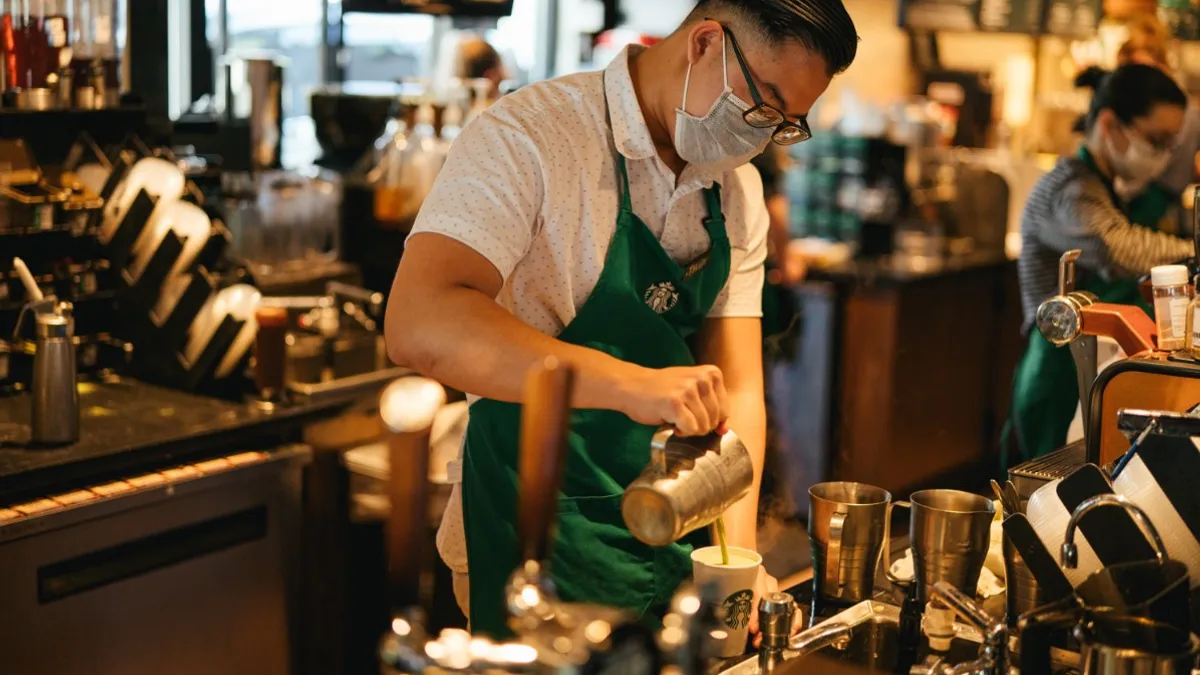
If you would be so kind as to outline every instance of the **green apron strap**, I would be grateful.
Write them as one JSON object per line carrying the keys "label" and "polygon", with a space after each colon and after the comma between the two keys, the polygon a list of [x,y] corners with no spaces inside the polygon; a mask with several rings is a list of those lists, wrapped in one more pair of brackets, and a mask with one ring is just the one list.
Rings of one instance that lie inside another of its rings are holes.
{"label": "green apron strap", "polygon": [[703,222],[711,241],[715,242],[721,238],[727,237],[726,222],[722,209],[720,195],[721,185],[714,182],[712,186],[703,191],[707,212],[707,216]]}

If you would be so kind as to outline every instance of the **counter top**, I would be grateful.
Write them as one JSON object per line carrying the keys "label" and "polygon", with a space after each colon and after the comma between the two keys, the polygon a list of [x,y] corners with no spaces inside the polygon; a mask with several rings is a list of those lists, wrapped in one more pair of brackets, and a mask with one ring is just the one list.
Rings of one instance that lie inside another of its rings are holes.
{"label": "counter top", "polygon": [[979,269],[1001,266],[1012,261],[1003,250],[990,252],[977,252],[940,258],[919,258],[908,256],[894,255],[871,261],[851,261],[831,266],[811,269],[808,278],[812,280],[865,285],[908,283],[949,276]]}
{"label": "counter top", "polygon": [[164,388],[129,379],[101,383],[80,383],[81,433],[78,443],[54,448],[30,447],[29,419],[31,404],[29,395],[0,398],[0,506],[26,498],[45,496],[48,491],[69,489],[139,471],[216,453],[255,449],[255,443],[288,441],[279,436],[297,432],[305,422],[343,408],[355,399],[334,398],[313,402],[303,402],[268,413],[253,406]]}

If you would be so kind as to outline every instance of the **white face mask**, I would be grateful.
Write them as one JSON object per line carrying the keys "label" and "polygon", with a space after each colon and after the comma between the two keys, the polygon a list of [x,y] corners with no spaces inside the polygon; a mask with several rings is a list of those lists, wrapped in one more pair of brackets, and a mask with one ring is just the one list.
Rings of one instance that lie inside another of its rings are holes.
{"label": "white face mask", "polygon": [[704,117],[697,117],[685,111],[692,64],[688,66],[682,103],[677,113],[674,143],[676,151],[683,160],[715,172],[724,172],[745,164],[764,151],[775,130],[754,128],[745,122],[744,115],[752,106],[744,102],[733,93],[728,80],[728,57],[723,33],[722,38],[722,56],[724,83],[724,91],[717,99]]}
{"label": "white face mask", "polygon": [[[1170,151],[1156,149],[1147,141],[1135,134],[1124,131],[1128,141],[1128,147],[1124,153],[1118,153],[1115,149],[1110,135],[1107,141],[1107,150],[1117,181],[1122,184],[1118,193],[1136,190],[1129,195],[1134,195],[1160,175],[1170,161],[1171,155]],[[1129,199],[1123,193],[1122,198]]]}

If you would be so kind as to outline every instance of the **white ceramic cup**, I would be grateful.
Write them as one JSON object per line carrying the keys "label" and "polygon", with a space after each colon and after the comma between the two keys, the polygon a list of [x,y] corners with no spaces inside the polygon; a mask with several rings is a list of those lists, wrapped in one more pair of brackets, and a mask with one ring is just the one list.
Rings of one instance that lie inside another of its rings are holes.
{"label": "white ceramic cup", "polygon": [[694,550],[691,555],[695,584],[702,589],[710,585],[715,587],[725,634],[718,642],[715,656],[732,657],[745,653],[750,619],[756,609],[753,604],[754,589],[763,559],[757,552],[737,547],[728,547],[729,565],[721,565],[721,551],[719,545]]}

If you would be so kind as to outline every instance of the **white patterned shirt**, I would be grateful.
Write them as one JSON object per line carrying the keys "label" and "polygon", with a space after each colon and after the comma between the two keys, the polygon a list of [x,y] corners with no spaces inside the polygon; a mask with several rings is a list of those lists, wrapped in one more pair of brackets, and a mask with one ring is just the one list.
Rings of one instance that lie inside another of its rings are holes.
{"label": "white patterned shirt", "polygon": [[[445,164],[414,225],[413,234],[435,232],[461,242],[492,262],[505,281],[497,302],[523,322],[548,335],[557,335],[572,321],[597,284],[617,224],[619,198],[613,143],[626,160],[634,212],[658,239],[671,258],[682,265],[701,256],[711,244],[703,223],[707,213],[702,189],[719,183],[732,253],[730,278],[708,315],[712,317],[761,317],[768,220],[758,171],[748,165],[720,176],[689,165],[679,177],[659,158],[633,88],[629,56],[643,48],[631,46],[604,71],[578,74],[530,85],[500,100],[465,127],[454,143]],[[453,570],[467,571],[460,497],[453,495],[439,534],[439,552]],[[606,119],[605,91],[611,108],[611,137]],[[450,467],[451,480],[461,481],[461,467]]]}

